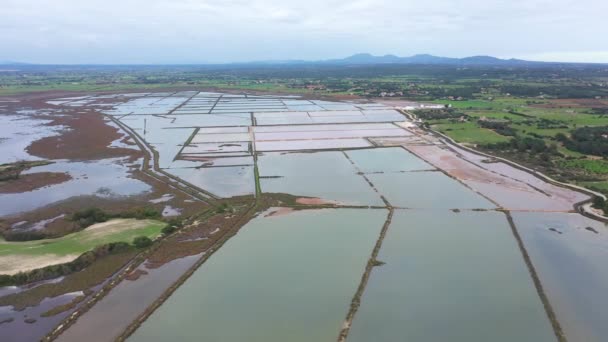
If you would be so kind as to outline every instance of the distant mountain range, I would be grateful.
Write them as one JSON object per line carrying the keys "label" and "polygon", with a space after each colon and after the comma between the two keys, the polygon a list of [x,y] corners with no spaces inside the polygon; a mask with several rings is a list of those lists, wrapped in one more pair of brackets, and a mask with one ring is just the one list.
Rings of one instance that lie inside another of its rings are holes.
{"label": "distant mountain range", "polygon": [[408,57],[401,57],[393,55],[376,56],[366,53],[361,53],[343,59],[331,60],[325,61],[329,63],[344,64],[438,64],[451,65],[455,64],[466,65],[479,65],[502,64],[512,64],[531,63],[527,61],[516,59],[501,59],[490,56],[476,56],[461,58],[440,57],[428,54],[420,54]]}
{"label": "distant mountain range", "polygon": [[[565,63],[551,62],[529,61],[518,59],[502,59],[490,56],[474,56],[462,58],[441,57],[428,54],[419,54],[407,57],[401,57],[394,55],[375,56],[368,53],[360,53],[341,59],[333,59],[312,61],[308,60],[273,60],[231,63],[216,63],[212,64],[200,63],[193,63],[188,65],[207,65],[211,66],[234,65],[239,65],[243,66],[252,65],[314,65],[367,65],[406,64],[437,65],[472,66],[476,65],[483,66],[512,66],[525,65],[556,64],[587,64],[585,63]],[[0,65],[27,66],[36,66],[36,64],[32,64],[10,61],[0,61]]]}
{"label": "distant mountain range", "polygon": [[25,65],[28,63],[23,63],[12,61],[8,61],[0,60],[0,65]]}
{"label": "distant mountain range", "polygon": [[386,64],[422,64],[445,65],[517,65],[537,63],[545,63],[543,62],[534,62],[517,59],[502,59],[490,56],[476,56],[461,58],[441,57],[428,54],[419,54],[408,57],[401,57],[394,55],[375,56],[368,53],[360,53],[345,58],[314,61],[298,60],[285,60],[279,61],[275,60],[248,62],[250,63],[233,63],[236,64],[264,64],[266,65],[279,64],[287,65],[292,64],[309,64],[332,65],[363,65]]}

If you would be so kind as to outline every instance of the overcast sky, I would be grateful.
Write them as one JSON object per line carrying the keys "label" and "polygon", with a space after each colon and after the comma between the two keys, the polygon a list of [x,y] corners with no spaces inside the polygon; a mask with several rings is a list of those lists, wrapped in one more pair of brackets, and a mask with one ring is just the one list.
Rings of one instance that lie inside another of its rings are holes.
{"label": "overcast sky", "polygon": [[360,52],[406,56],[422,53],[453,57],[484,55],[552,61],[608,62],[608,0],[341,0],[165,0],[0,0],[0,59],[36,63],[177,63],[233,62],[259,60],[307,59],[312,60],[344,57]]}

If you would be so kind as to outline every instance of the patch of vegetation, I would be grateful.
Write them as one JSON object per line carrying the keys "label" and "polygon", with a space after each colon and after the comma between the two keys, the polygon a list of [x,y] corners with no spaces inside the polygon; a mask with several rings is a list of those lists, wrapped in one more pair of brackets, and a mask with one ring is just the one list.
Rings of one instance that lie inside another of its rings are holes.
{"label": "patch of vegetation", "polygon": [[140,249],[145,248],[146,248],[152,245],[153,242],[149,237],[145,236],[138,236],[134,238],[132,243],[135,247]]}
{"label": "patch of vegetation", "polygon": [[67,263],[49,266],[37,269],[27,272],[23,272],[12,275],[0,275],[0,286],[19,285],[51,279],[83,270],[85,268],[91,265],[98,259],[102,257],[114,254],[128,252],[132,248],[128,243],[122,242],[113,242],[95,248],[82,254],[76,259]]}
{"label": "patch of vegetation", "polygon": [[608,175],[608,161],[604,160],[590,159],[570,159],[558,162],[560,166],[565,168],[580,169],[592,173],[603,175]]}
{"label": "patch of vegetation", "polygon": [[[0,297],[0,306],[13,305],[17,311],[27,306],[32,306],[36,305],[46,298],[55,297],[62,294],[79,291],[85,291],[85,295],[89,288],[99,284],[113,274],[136,255],[137,251],[133,247],[128,244],[123,243],[124,250],[115,249],[110,253],[103,256],[99,255],[95,262],[81,270],[67,275],[59,282],[40,285],[31,289],[5,296]],[[20,285],[31,282],[23,279],[23,276],[18,277],[19,282],[11,281],[7,281],[7,278],[12,276],[0,276],[0,286],[16,285]],[[30,278],[34,281],[38,281],[52,279],[64,274],[54,276],[50,273],[45,277],[43,273],[38,270],[32,272]],[[34,272],[43,277],[33,277]]]}
{"label": "patch of vegetation", "polygon": [[14,163],[2,164],[0,166],[0,182],[14,180],[19,179],[21,172],[22,172],[33,167],[51,164],[53,162],[45,161],[19,161]]}
{"label": "patch of vegetation", "polygon": [[492,130],[481,128],[476,122],[464,122],[462,123],[442,123],[432,126],[432,127],[449,136],[459,142],[475,144],[490,144],[494,143],[507,142],[508,138],[497,133]]}
{"label": "patch of vegetation", "polygon": [[608,157],[608,126],[602,126],[600,127],[584,127],[575,129],[571,134],[570,138],[563,134],[559,134],[555,137],[564,144],[569,149],[586,154]]}
{"label": "patch of vegetation", "polygon": [[[104,255],[116,249],[122,251],[136,237],[144,237],[150,240],[157,237],[165,226],[164,222],[150,220],[145,222],[132,220],[126,221],[101,223],[107,227],[93,227],[55,239],[20,242],[9,242],[0,240],[0,273],[12,273],[22,270],[23,272],[12,275],[5,275],[0,278],[0,287],[3,283],[14,283],[19,284],[46,279],[78,271],[89,265],[96,260],[99,254]],[[51,265],[30,271],[29,271],[34,264],[42,265]],[[78,256],[72,261],[65,263],[65,260],[72,260],[73,256]],[[146,243],[137,245],[143,248]]]}
{"label": "patch of vegetation", "polygon": [[217,207],[216,212],[217,213],[224,213],[233,212],[234,210],[228,203],[224,202]]}
{"label": "patch of vegetation", "polygon": [[112,222],[107,222],[108,227],[87,229],[58,238],[54,239],[30,241],[18,242],[11,242],[0,240],[0,258],[11,255],[35,256],[51,254],[57,256],[63,256],[73,254],[79,254],[92,249],[99,245],[116,242],[128,242],[137,236],[155,237],[159,234],[161,230],[166,224],[163,222],[150,220],[145,222],[135,221],[117,222],[114,226]]}
{"label": "patch of vegetation", "polygon": [[106,222],[111,217],[109,214],[98,208],[88,208],[77,212],[72,215],[71,220],[78,223],[82,229],[92,225],[96,223]]}
{"label": "patch of vegetation", "polygon": [[88,208],[77,212],[72,215],[71,220],[78,223],[81,228],[85,228],[96,223],[106,222],[108,220],[114,218],[134,218],[139,220],[146,219],[159,219],[162,217],[162,213],[153,207],[141,207],[122,212],[115,214],[111,214],[106,212],[101,209],[92,207],[94,208]]}
{"label": "patch of vegetation", "polygon": [[453,119],[456,120],[464,119],[468,119],[469,117],[468,115],[454,109],[448,108],[443,109],[423,109],[415,110],[414,114],[422,119],[427,120]]}
{"label": "patch of vegetation", "polygon": [[501,135],[506,136],[515,136],[516,132],[513,128],[509,126],[509,122],[501,121],[479,120],[478,122],[479,126],[483,128],[490,129]]}

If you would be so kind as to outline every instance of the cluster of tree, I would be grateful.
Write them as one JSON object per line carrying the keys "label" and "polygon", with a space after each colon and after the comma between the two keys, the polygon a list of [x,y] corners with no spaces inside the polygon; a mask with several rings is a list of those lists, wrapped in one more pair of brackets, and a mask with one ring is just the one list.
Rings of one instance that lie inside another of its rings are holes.
{"label": "cluster of tree", "polygon": [[109,255],[124,252],[129,250],[133,247],[129,244],[124,242],[116,242],[100,246],[90,251],[84,253],[71,262],[57,265],[53,265],[27,272],[23,272],[12,275],[0,275],[0,286],[19,285],[55,278],[80,271],[89,266],[95,261],[100,258]]}
{"label": "cluster of tree", "polygon": [[[523,117],[530,118],[534,118],[534,116],[525,114],[523,113],[517,112],[517,111],[513,109],[509,109],[508,112],[510,114]],[[535,102],[533,101],[527,101],[530,102]]]}
{"label": "cluster of tree", "polygon": [[608,126],[603,126],[599,127],[588,127],[578,128],[573,131],[570,138],[561,133],[556,134],[556,139],[564,144],[565,147],[571,150],[587,154],[602,156],[608,156]]}
{"label": "cluster of tree", "polygon": [[608,107],[603,107],[605,108],[592,108],[590,111],[586,112],[590,114],[601,115],[608,115]]}
{"label": "cluster of tree", "polygon": [[595,196],[593,200],[593,204],[592,206],[597,209],[603,210],[604,213],[608,213],[608,201],[604,200],[603,198]]}
{"label": "cluster of tree", "polygon": [[554,154],[558,154],[557,147],[554,145],[547,145],[544,140],[531,137],[524,137],[516,136],[507,142],[501,142],[483,145],[482,147],[492,150],[515,150],[519,152],[531,152],[537,154],[543,153]]}
{"label": "cluster of tree", "polygon": [[435,87],[420,87],[419,89],[425,92],[425,95],[429,96],[432,98],[444,98],[449,97],[467,99],[471,99],[475,97],[475,94],[479,94],[481,91],[481,87],[477,86],[469,86],[447,87],[437,86]]}
{"label": "cluster of tree", "polygon": [[479,126],[483,128],[490,129],[501,135],[506,136],[514,136],[516,135],[516,131],[511,127],[510,128],[509,122],[503,121],[497,121],[479,120],[478,122]]}
{"label": "cluster of tree", "polygon": [[451,119],[458,119],[462,117],[469,118],[469,116],[452,108],[445,108],[441,109],[419,109],[414,112],[419,117],[425,120],[430,120]]}
{"label": "cluster of tree", "polygon": [[149,237],[145,236],[138,236],[133,239],[133,243],[132,243],[135,247],[140,249],[145,248],[151,246],[153,242]]}
{"label": "cluster of tree", "polygon": [[515,96],[528,97],[534,97],[544,95],[559,98],[593,98],[597,96],[608,96],[608,91],[597,86],[567,85],[550,85],[552,84],[543,85],[508,84],[510,85],[502,85],[500,90],[504,93],[508,93]]}
{"label": "cluster of tree", "polygon": [[106,222],[112,216],[98,208],[88,208],[74,213],[71,218],[71,221],[78,223],[81,228],[85,228],[92,225],[96,223]]}
{"label": "cluster of tree", "polygon": [[162,213],[153,207],[140,207],[121,212],[117,214],[113,214],[105,212],[102,209],[93,207],[94,208],[88,208],[77,212],[72,215],[71,220],[78,223],[81,228],[85,228],[96,223],[104,222],[112,218],[124,218],[147,219],[158,219],[162,217]]}
{"label": "cluster of tree", "polygon": [[561,121],[542,118],[540,118],[536,123],[536,127],[539,129],[565,129],[569,128],[568,125]]}

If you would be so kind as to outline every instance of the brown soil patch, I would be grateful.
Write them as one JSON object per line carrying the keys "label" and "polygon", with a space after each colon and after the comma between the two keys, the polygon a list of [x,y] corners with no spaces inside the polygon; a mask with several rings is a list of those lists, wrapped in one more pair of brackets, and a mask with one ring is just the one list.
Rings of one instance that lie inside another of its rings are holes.
{"label": "brown soil patch", "polygon": [[80,114],[60,116],[54,116],[52,123],[47,124],[52,126],[61,125],[69,127],[61,135],[44,138],[34,142],[27,148],[27,152],[33,155],[48,159],[94,160],[108,158],[123,156],[131,156],[135,158],[139,158],[143,156],[142,152],[134,149],[122,148],[113,148],[109,147],[112,142],[125,137],[117,128],[107,125],[102,114],[95,113],[90,113],[86,114]]}
{"label": "brown soil patch", "polygon": [[151,268],[157,268],[170,261],[185,257],[199,254],[205,251],[223,237],[228,228],[238,223],[241,219],[247,207],[241,207],[231,214],[216,214],[206,219],[200,221],[196,221],[185,227],[178,233],[169,237],[161,243],[158,247],[149,257],[146,263],[146,267]]}
{"label": "brown soil patch", "polygon": [[140,278],[141,276],[149,274],[148,273],[148,272],[144,270],[140,269],[136,269],[136,270],[132,272],[125,276],[125,280],[126,279],[130,281],[134,281]]}
{"label": "brown soil patch", "polygon": [[0,182],[0,193],[18,193],[32,191],[44,187],[61,183],[66,182],[73,178],[67,173],[46,172],[39,172],[41,173],[23,174],[17,179],[5,182]]}
{"label": "brown soil patch", "polygon": [[294,210],[293,208],[285,207],[280,207],[278,208],[274,207],[267,210],[267,211],[264,215],[264,217],[274,217],[287,215],[293,212]]}
{"label": "brown soil patch", "polygon": [[42,317],[49,317],[65,312],[74,308],[86,298],[85,294],[74,298],[73,300],[66,304],[55,307],[45,312],[40,315]]}

